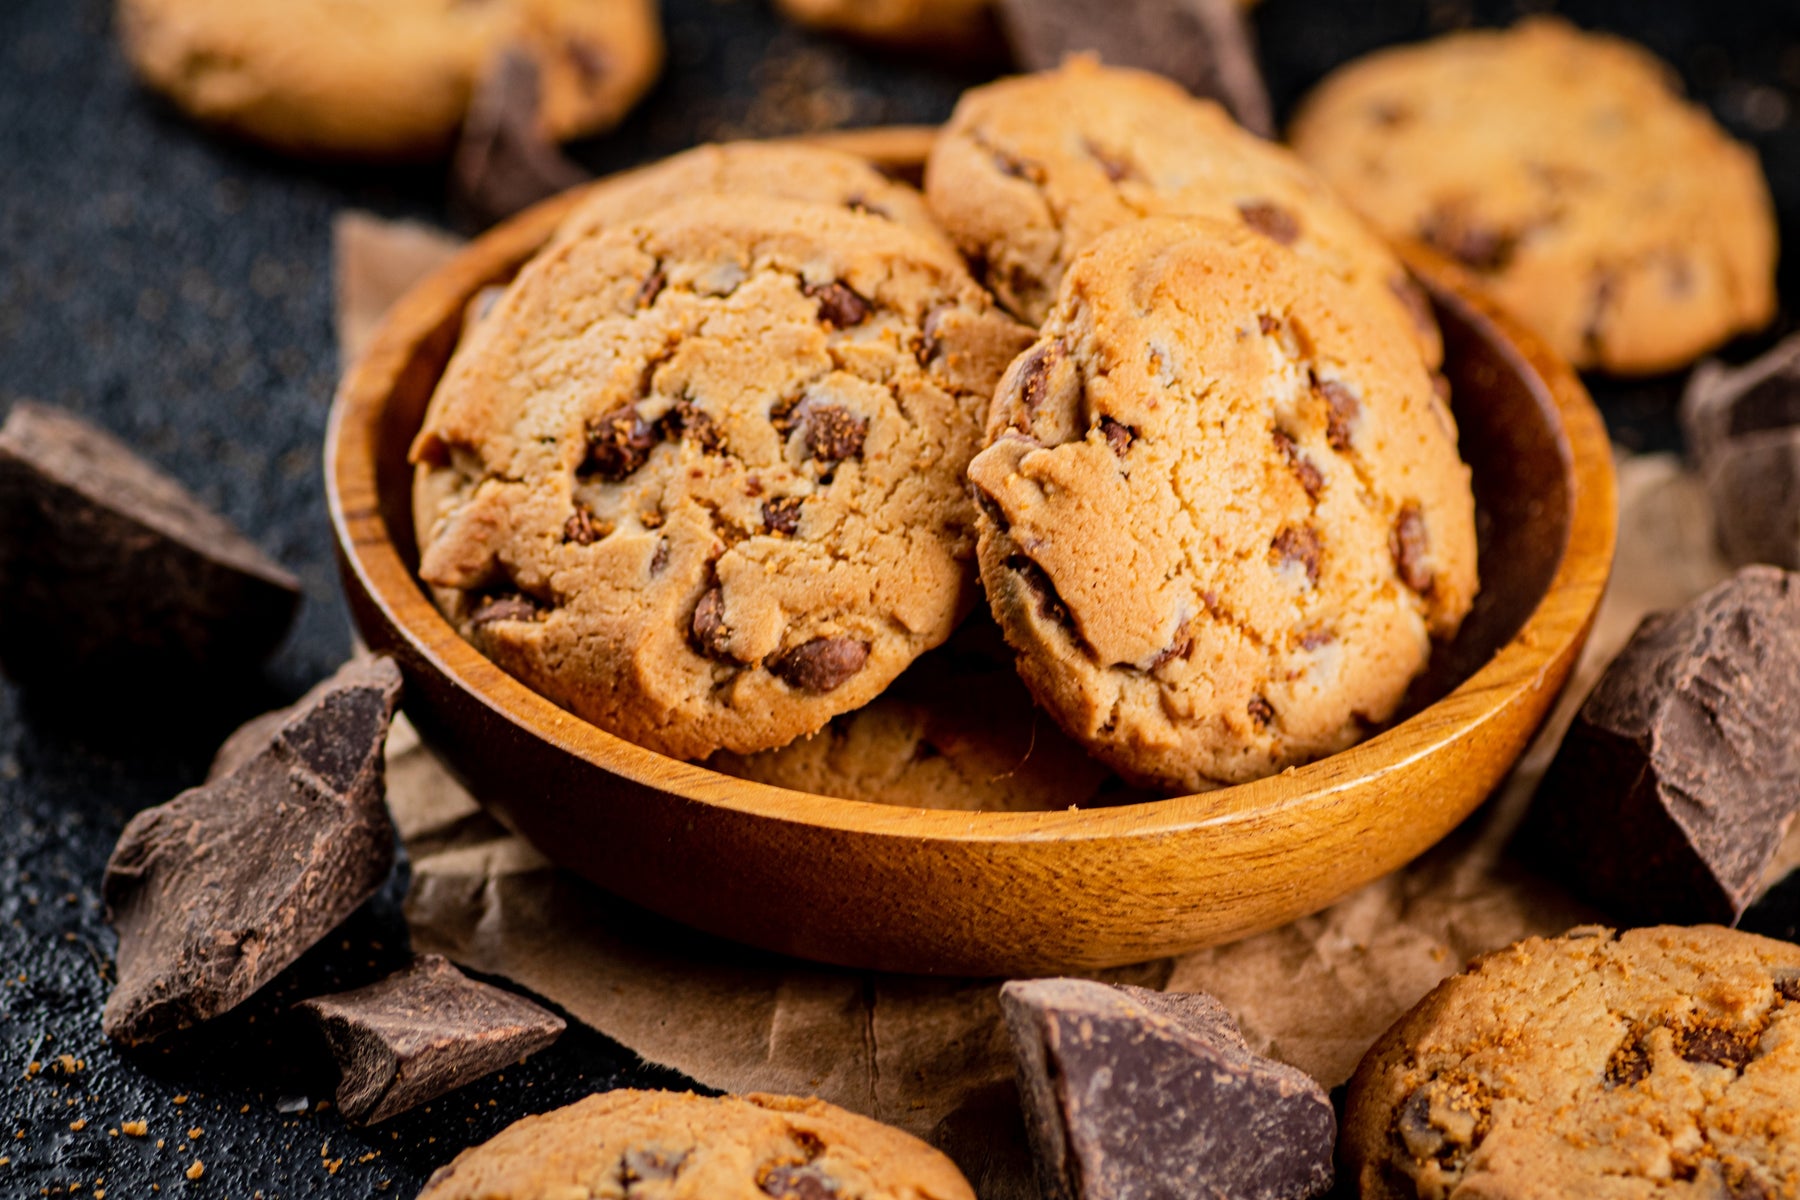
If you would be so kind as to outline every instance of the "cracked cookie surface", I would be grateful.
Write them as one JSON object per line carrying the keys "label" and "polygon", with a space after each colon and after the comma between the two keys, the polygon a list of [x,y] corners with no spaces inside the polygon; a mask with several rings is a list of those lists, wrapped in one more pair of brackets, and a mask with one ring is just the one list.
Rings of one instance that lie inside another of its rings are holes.
{"label": "cracked cookie surface", "polygon": [[443,153],[461,124],[477,80],[502,51],[517,47],[537,64],[543,132],[558,141],[599,133],[618,121],[650,86],[662,66],[663,44],[655,0],[355,0],[120,0],[119,26],[128,56],[143,79],[194,116],[281,149],[308,155],[411,158]]}
{"label": "cracked cookie surface", "polygon": [[707,1098],[688,1093],[619,1090],[596,1095],[552,1112],[525,1118],[436,1171],[419,1200],[975,1200],[971,1188],[947,1157],[910,1135],[818,1100],[759,1095]]}
{"label": "cracked cookie surface", "polygon": [[979,557],[986,593],[1032,692],[1070,734],[1132,782],[1168,790],[1196,790],[1255,779],[1345,748],[1392,714],[1438,638],[1454,635],[1477,589],[1473,501],[1453,422],[1404,327],[1355,305],[1347,287],[1303,258],[1238,224],[1157,218],[1108,233],[1074,261],[1038,343],[1007,370],[989,418],[988,445],[969,467],[982,509]]}
{"label": "cracked cookie surface", "polygon": [[1476,1195],[1493,1200],[1562,1196],[1631,1200],[1642,1197],[1769,1200],[1800,1195],[1800,947],[1719,927],[1654,927],[1623,932],[1585,926],[1556,939],[1533,938],[1481,958],[1434,990],[1372,1047],[1351,1083],[1340,1150],[1368,1200],[1433,1200]]}
{"label": "cracked cookie surface", "polygon": [[1350,286],[1361,303],[1398,316],[1413,330],[1429,367],[1442,361],[1439,335],[1427,299],[1379,236],[1335,197],[1294,154],[1242,130],[1218,104],[1194,98],[1176,84],[1146,72],[1106,67],[1078,57],[1054,71],[1005,80],[966,92],[934,146],[927,166],[926,193],[933,212],[1005,305],[1027,322],[1039,325],[1052,308],[1061,278],[1077,254],[1106,232],[1144,216],[1200,216],[1241,225],[1306,257]]}
{"label": "cracked cookie surface", "polygon": [[877,696],[916,656],[941,643],[972,604],[973,507],[963,482],[997,377],[1031,335],[997,309],[949,251],[881,217],[794,200],[702,197],[639,220],[558,242],[532,261],[465,339],[446,372],[413,449],[421,578],[461,633],[525,684],[601,727],[672,757],[699,758],[722,748],[748,754],[782,745]]}
{"label": "cracked cookie surface", "polygon": [[1420,238],[1464,263],[1571,363],[1623,372],[1649,372],[1681,366],[1736,333],[1762,327],[1775,312],[1776,220],[1755,152],[1729,138],[1703,109],[1680,98],[1672,71],[1641,48],[1615,37],[1585,34],[1561,20],[1537,17],[1505,32],[1467,32],[1371,55],[1334,73],[1307,99],[1291,131],[1295,148],[1366,217],[1392,234]]}

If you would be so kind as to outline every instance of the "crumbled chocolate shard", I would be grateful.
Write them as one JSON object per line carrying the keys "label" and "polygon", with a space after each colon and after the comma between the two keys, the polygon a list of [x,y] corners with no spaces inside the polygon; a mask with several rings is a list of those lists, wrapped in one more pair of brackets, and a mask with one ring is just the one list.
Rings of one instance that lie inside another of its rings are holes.
{"label": "crumbled chocolate shard", "polygon": [[1016,385],[1024,415],[1029,419],[1044,402],[1048,395],[1050,375],[1055,366],[1067,354],[1064,344],[1058,339],[1033,348],[1020,365]]}
{"label": "crumbled chocolate shard", "polygon": [[1763,1029],[1741,1027],[1715,1019],[1698,1019],[1676,1028],[1674,1040],[1677,1053],[1687,1062],[1712,1064],[1741,1071],[1756,1055]]}
{"label": "crumbled chocolate shard", "polygon": [[1328,444],[1340,453],[1349,452],[1353,447],[1353,434],[1360,415],[1360,404],[1356,395],[1340,382],[1333,380],[1315,381],[1314,387],[1326,405]]}
{"label": "crumbled chocolate shard", "polygon": [[1783,1000],[1789,1002],[1800,1003],[1800,968],[1781,968],[1774,973],[1774,990]]}
{"label": "crumbled chocolate shard", "polygon": [[1134,67],[1165,75],[1198,95],[1221,101],[1244,127],[1265,137],[1274,136],[1273,114],[1244,7],[1238,0],[1093,0],[999,0],[1000,17],[1018,63],[1026,70],[1055,69],[1072,53],[1093,52],[1109,65]]}
{"label": "crumbled chocolate shard", "polygon": [[861,455],[868,428],[868,420],[838,405],[802,403],[797,411],[803,424],[805,447],[810,458],[825,464],[835,464]]}
{"label": "crumbled chocolate shard", "polygon": [[1217,1001],[1203,994],[1176,995],[1070,979],[1007,983],[1000,998],[1015,1057],[1019,1087],[1043,1193],[1050,1200],[1109,1200],[1116,1197],[1253,1197],[1259,1200],[1298,1200],[1323,1194],[1332,1184],[1336,1120],[1326,1092],[1303,1072],[1250,1053],[1230,1016]]}
{"label": "crumbled chocolate shard", "polygon": [[1259,201],[1239,205],[1239,212],[1246,224],[1258,232],[1284,245],[1292,245],[1300,236],[1301,228],[1298,218],[1291,210],[1270,202]]}
{"label": "crumbled chocolate shard", "polygon": [[1277,318],[1268,314],[1258,314],[1257,320],[1259,332],[1265,336],[1273,336],[1282,328],[1282,322]]}
{"label": "crumbled chocolate shard", "polygon": [[578,505],[564,526],[564,541],[583,546],[591,545],[608,535],[612,530],[607,524],[601,521],[588,509]]}
{"label": "crumbled chocolate shard", "polygon": [[368,987],[302,1001],[296,1010],[318,1024],[340,1073],[334,1104],[345,1119],[355,1126],[381,1122],[523,1059],[553,1043],[566,1027],[562,1019],[522,997],[467,977],[440,956],[426,954],[402,970]]}
{"label": "crumbled chocolate shard", "polygon": [[1394,1131],[1408,1155],[1419,1162],[1438,1158],[1451,1149],[1449,1139],[1430,1119],[1431,1097],[1427,1089],[1421,1088],[1414,1092],[1395,1110]]}
{"label": "crumbled chocolate shard", "polygon": [[1649,1076],[1651,1067],[1648,1049],[1645,1044],[1642,1030],[1633,1029],[1609,1058],[1606,1070],[1606,1081],[1611,1086],[1632,1086]]}
{"label": "crumbled chocolate shard", "polygon": [[1271,554],[1278,567],[1297,565],[1302,568],[1309,584],[1316,586],[1319,581],[1322,569],[1323,548],[1319,533],[1309,526],[1291,527],[1281,529],[1271,544]]}
{"label": "crumbled chocolate shard", "polygon": [[771,498],[762,505],[762,514],[765,525],[770,532],[791,536],[797,531],[804,499],[798,495]]}
{"label": "crumbled chocolate shard", "polygon": [[518,592],[488,597],[479,602],[472,611],[470,618],[471,627],[478,630],[503,622],[530,622],[538,620],[542,613],[540,605],[531,598]]}
{"label": "crumbled chocolate shard", "polygon": [[847,636],[816,638],[787,650],[771,660],[768,665],[769,671],[795,689],[820,694],[829,693],[845,683],[862,669],[868,658],[871,647],[866,643]]}
{"label": "crumbled chocolate shard", "polygon": [[1132,428],[1108,416],[1102,416],[1099,422],[1099,428],[1114,454],[1122,458],[1136,439],[1136,433]]}
{"label": "crumbled chocolate shard", "polygon": [[641,283],[635,298],[635,307],[642,309],[652,307],[667,285],[667,275],[659,265]]}
{"label": "crumbled chocolate shard", "polygon": [[823,285],[803,285],[804,294],[818,301],[820,319],[837,329],[849,328],[864,322],[873,310],[871,304],[842,281],[836,281]]}
{"label": "crumbled chocolate shard", "polygon": [[1752,902],[1765,868],[1800,806],[1800,656],[1800,577],[1769,567],[1752,565],[1683,608],[1647,618],[1590,693],[1540,786],[1519,837],[1519,850],[1603,909],[1637,924],[1735,922]]}
{"label": "crumbled chocolate shard", "polygon": [[497,56],[478,80],[451,164],[450,205],[461,221],[483,229],[548,197],[588,181],[589,175],[565,156],[543,130],[539,117],[540,77],[537,62],[522,49],[512,48]]}
{"label": "crumbled chocolate shard", "polygon": [[1284,431],[1276,430],[1273,436],[1279,451],[1292,469],[1298,482],[1310,498],[1316,500],[1323,490],[1324,478],[1318,467],[1300,448],[1295,440]]}
{"label": "crumbled chocolate shard", "polygon": [[671,440],[689,440],[706,453],[715,453],[723,447],[723,439],[714,420],[693,401],[684,399],[674,405],[658,424],[662,435]]}
{"label": "crumbled chocolate shard", "polygon": [[1723,555],[1735,566],[1760,561],[1790,569],[1800,569],[1800,335],[1795,335],[1739,370],[1708,362],[1690,376],[1680,411],[1689,449],[1695,459],[1713,507],[1716,541]]}
{"label": "crumbled chocolate shard", "polygon": [[819,1168],[809,1165],[781,1165],[771,1169],[762,1176],[759,1186],[764,1193],[779,1200],[838,1200],[840,1193],[836,1186]]}
{"label": "crumbled chocolate shard", "polygon": [[1037,562],[1025,555],[1017,554],[1008,557],[1004,564],[1007,568],[1020,575],[1028,591],[1036,597],[1038,614],[1042,617],[1072,631],[1074,627],[1071,614],[1061,599],[1053,581],[1048,574]]}
{"label": "crumbled chocolate shard", "polygon": [[622,481],[643,466],[650,454],[662,440],[662,430],[642,418],[634,405],[624,405],[605,414],[588,428],[589,454],[581,473],[595,475],[608,482]]}
{"label": "crumbled chocolate shard", "polygon": [[115,1040],[134,1045],[218,1016],[251,995],[343,920],[379,888],[393,866],[394,834],[385,803],[383,747],[401,687],[399,670],[385,657],[353,660],[297,703],[281,726],[238,741],[222,775],[136,816],[126,827],[108,864],[102,888],[110,922],[118,932],[117,982],[104,1013],[104,1030]]}
{"label": "crumbled chocolate shard", "polygon": [[693,644],[698,652],[707,657],[722,661],[731,661],[730,646],[731,633],[724,623],[724,604],[722,588],[715,585],[707,590],[698,601],[690,625]]}
{"label": "crumbled chocolate shard", "polygon": [[1421,509],[1415,504],[1409,503],[1401,507],[1390,534],[1389,547],[1397,575],[1405,586],[1422,596],[1433,590],[1434,574],[1430,565],[1429,537]]}
{"label": "crumbled chocolate shard", "polygon": [[1253,696],[1248,703],[1247,711],[1252,721],[1260,728],[1267,728],[1275,719],[1275,710],[1269,701],[1261,696]]}
{"label": "crumbled chocolate shard", "polygon": [[227,522],[117,439],[61,410],[24,401],[16,403],[0,431],[0,667],[20,684],[71,687],[104,678],[109,685],[244,670],[261,662],[285,635],[299,603],[300,583]]}

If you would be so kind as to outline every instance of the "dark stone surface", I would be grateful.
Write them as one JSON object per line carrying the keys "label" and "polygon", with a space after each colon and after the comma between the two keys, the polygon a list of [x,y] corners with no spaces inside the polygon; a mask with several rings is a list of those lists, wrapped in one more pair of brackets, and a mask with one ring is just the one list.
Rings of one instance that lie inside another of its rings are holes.
{"label": "dark stone surface", "polygon": [[[113,1050],[99,1030],[115,946],[100,918],[99,884],[105,860],[129,816],[201,781],[222,737],[247,719],[294,698],[344,660],[351,646],[333,563],[319,467],[324,419],[338,370],[331,330],[330,219],[343,206],[445,220],[445,168],[342,168],[292,163],[203,134],[133,85],[111,39],[111,0],[4,0],[0,19],[0,410],[25,397],[65,406],[107,428],[214,506],[302,579],[307,594],[294,632],[263,675],[182,709],[138,703],[124,720],[0,684],[0,1151],[0,1196],[104,1178],[109,1196],[143,1196],[152,1182],[198,1195],[341,1198],[412,1194],[435,1166],[519,1117],[608,1087],[682,1084],[579,1025],[539,1056],[369,1131],[348,1130],[333,1111],[279,1112],[279,1099],[329,1096],[331,1083],[294,1070],[270,1046],[293,1033],[277,1015],[289,1000],[367,984],[411,961],[398,908],[405,868],[336,934],[211,1030],[149,1053]],[[664,0],[671,52],[666,79],[617,133],[571,151],[591,171],[613,170],[711,138],[946,117],[971,69],[879,55],[780,27],[762,0]],[[1786,245],[1800,244],[1800,9],[1752,0],[1586,0],[1561,6],[1575,20],[1636,35],[1678,66],[1695,94],[1761,151],[1781,207]],[[1278,116],[1330,67],[1368,49],[1471,21],[1509,21],[1527,5],[1451,0],[1262,0],[1254,19]],[[1679,376],[1594,385],[1617,439],[1637,449],[1676,447]],[[1786,887],[1745,916],[1744,928],[1791,931],[1800,919],[1800,888]],[[75,1074],[25,1068],[65,1053],[84,1064]],[[1788,256],[1782,292],[1800,295],[1800,256]],[[147,1140],[107,1134],[133,1118],[151,1123]],[[1774,341],[1773,333],[1728,349],[1733,362]],[[198,1185],[180,1177],[195,1156],[207,1163]]]}

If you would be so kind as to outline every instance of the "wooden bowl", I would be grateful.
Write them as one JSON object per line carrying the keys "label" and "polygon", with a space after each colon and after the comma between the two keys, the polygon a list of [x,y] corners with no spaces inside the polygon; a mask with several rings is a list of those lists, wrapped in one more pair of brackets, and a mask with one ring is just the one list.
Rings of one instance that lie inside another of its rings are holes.
{"label": "wooden bowl", "polygon": [[[1480,296],[1454,267],[1416,247],[1403,250],[1432,293],[1443,326],[1457,414],[1478,500],[1483,592],[1461,634],[1420,683],[1410,717],[1350,750],[1266,780],[1224,790],[1120,807],[1038,813],[933,812],[831,798],[748,782],[646,750],[582,721],[515,681],[463,640],[433,607],[415,576],[407,448],[458,336],[465,302],[483,286],[508,278],[546,239],[577,197],[565,194],[485,235],[399,302],[343,383],[331,415],[324,467],[350,609],[370,647],[396,656],[406,678],[405,708],[425,738],[482,800],[561,865],[642,906],[722,936],[796,956],[876,970],[976,975],[1045,973],[1124,964],[1227,941],[1307,915],[1419,855],[1470,813],[1506,775],[1569,675],[1607,580],[1615,535],[1615,492],[1608,441],[1599,416],[1570,368]],[[929,130],[875,130],[829,140],[903,172],[924,160]]]}

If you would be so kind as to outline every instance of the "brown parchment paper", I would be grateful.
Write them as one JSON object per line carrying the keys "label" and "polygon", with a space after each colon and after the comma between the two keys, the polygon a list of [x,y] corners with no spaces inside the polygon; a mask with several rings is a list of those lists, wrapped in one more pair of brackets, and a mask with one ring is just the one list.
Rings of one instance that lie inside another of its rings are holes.
{"label": "brown parchment paper", "polygon": [[[1034,1196],[992,980],[917,979],[818,967],[723,943],[633,908],[560,871],[486,815],[400,721],[389,745],[389,801],[413,866],[407,913],[416,947],[525,985],[643,1056],[714,1088],[812,1094],[924,1136],[955,1157],[985,1200]],[[1472,957],[1532,934],[1557,932],[1595,916],[1504,858],[1503,849],[1580,700],[1644,614],[1686,601],[1729,573],[1713,552],[1705,493],[1672,456],[1620,457],[1621,535],[1614,578],[1573,681],[1543,731],[1499,793],[1442,844],[1414,863],[1311,917],[1237,943],[1107,974],[1142,986],[1213,992],[1232,1010],[1252,1047],[1306,1070],[1330,1087],[1344,1081],[1372,1040],[1429,989]],[[356,338],[394,298],[406,269],[430,269],[446,246],[359,216],[339,223],[339,328]],[[1769,873],[1772,881],[1800,860],[1798,834]]]}

